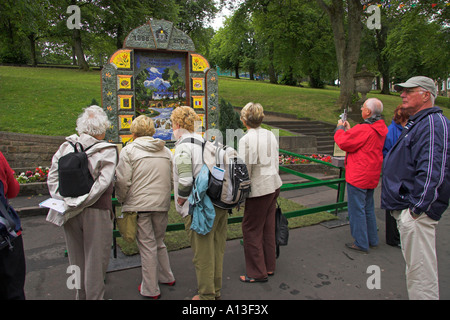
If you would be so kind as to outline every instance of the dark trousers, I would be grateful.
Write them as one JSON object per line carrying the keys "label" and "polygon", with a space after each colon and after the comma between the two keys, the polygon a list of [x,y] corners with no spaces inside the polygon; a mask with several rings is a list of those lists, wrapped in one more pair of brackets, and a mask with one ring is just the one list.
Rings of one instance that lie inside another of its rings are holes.
{"label": "dark trousers", "polygon": [[252,278],[259,279],[266,278],[268,272],[274,272],[276,265],[275,223],[275,218],[276,202],[280,192],[280,188],[273,193],[259,197],[249,198],[246,199],[242,227],[246,268],[246,275]]}
{"label": "dark trousers", "polygon": [[385,215],[386,233],[386,242],[387,244],[392,246],[396,246],[400,245],[400,235],[398,230],[397,223],[396,219],[391,215],[391,211],[387,210],[386,211]]}
{"label": "dark trousers", "polygon": [[0,250],[0,300],[25,300],[25,296],[24,289],[26,268],[22,237],[21,235],[13,241],[14,249],[5,248]]}

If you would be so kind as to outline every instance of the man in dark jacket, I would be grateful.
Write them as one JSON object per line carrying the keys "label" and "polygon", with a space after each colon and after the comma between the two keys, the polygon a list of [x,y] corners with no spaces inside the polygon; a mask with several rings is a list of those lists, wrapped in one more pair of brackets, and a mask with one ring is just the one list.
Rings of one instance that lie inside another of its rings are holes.
{"label": "man in dark jacket", "polygon": [[378,244],[377,226],[374,208],[374,189],[378,186],[383,160],[383,156],[382,151],[388,130],[385,123],[381,118],[381,114],[383,110],[383,106],[382,101],[372,98],[365,101],[361,109],[361,114],[364,122],[351,128],[348,122],[339,121],[334,137],[335,141],[340,148],[347,152],[345,162],[348,202],[348,212],[351,232],[354,242],[345,244],[348,248],[359,251],[368,252],[370,247],[376,247]]}
{"label": "man in dark jacket", "polygon": [[450,122],[442,113],[442,109],[433,106],[437,94],[434,80],[421,76],[411,78],[407,82],[396,85],[395,89],[402,92],[401,96],[403,100],[402,107],[409,111],[410,118],[397,142],[387,154],[384,161],[382,185],[381,207],[387,210],[393,210],[392,214],[397,220],[400,233],[402,250],[406,263],[406,276],[409,299],[439,299],[439,294],[437,260],[435,244],[435,229],[442,214],[448,206],[450,191],[450,153],[449,136]]}

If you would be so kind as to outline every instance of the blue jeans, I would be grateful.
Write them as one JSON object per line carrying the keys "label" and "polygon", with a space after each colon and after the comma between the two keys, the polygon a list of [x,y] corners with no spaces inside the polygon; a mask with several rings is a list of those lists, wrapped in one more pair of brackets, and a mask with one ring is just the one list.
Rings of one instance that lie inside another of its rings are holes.
{"label": "blue jeans", "polygon": [[348,211],[351,233],[351,234],[355,241],[355,245],[368,252],[370,246],[378,246],[378,239],[376,219],[374,209],[374,189],[361,189],[347,183],[348,207]]}

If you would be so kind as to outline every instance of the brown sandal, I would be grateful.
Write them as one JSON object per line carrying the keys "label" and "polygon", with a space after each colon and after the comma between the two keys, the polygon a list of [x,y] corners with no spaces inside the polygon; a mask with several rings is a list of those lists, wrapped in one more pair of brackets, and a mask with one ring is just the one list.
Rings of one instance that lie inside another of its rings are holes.
{"label": "brown sandal", "polygon": [[268,280],[268,278],[267,277],[259,279],[251,278],[246,275],[242,276],[240,276],[240,281],[248,283],[263,282],[267,282]]}

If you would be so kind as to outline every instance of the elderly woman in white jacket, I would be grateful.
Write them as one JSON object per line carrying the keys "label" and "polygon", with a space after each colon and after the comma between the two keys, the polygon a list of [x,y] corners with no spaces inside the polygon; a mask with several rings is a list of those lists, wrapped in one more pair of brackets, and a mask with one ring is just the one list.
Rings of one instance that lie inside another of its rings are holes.
{"label": "elderly woman in white jacket", "polygon": [[241,111],[241,120],[248,129],[247,133],[239,142],[239,154],[246,163],[251,181],[251,192],[245,203],[245,207],[242,225],[245,260],[246,264],[246,274],[240,277],[241,281],[250,283],[255,282],[264,282],[268,280],[267,276],[274,275],[276,265],[275,220],[276,201],[279,195],[282,182],[278,173],[279,165],[279,149],[278,142],[274,134],[260,126],[264,117],[263,107],[258,103],[249,102]]}
{"label": "elderly woman in white jacket", "polygon": [[[106,131],[110,125],[107,115],[100,106],[90,106],[80,115],[77,121],[77,129],[79,136],[75,134],[66,138],[67,142],[63,143],[53,157],[51,167],[49,171],[47,183],[51,197],[64,200],[65,214],[63,215],[51,209],[47,216],[47,221],[64,227],[70,265],[79,266],[81,273],[80,289],[77,288],[77,299],[99,300],[104,298],[105,288],[104,281],[111,251],[113,223],[112,200],[114,174],[117,161],[117,151],[115,145],[103,141]],[[88,167],[94,181],[89,193],[76,197],[61,197],[59,187],[58,161],[61,157],[75,150],[69,142],[74,144],[79,143],[85,149],[92,146],[87,152],[88,158]]]}
{"label": "elderly woman in white jacket", "polygon": [[122,212],[137,212],[137,242],[141,256],[142,272],[142,281],[138,288],[141,295],[154,299],[159,299],[161,295],[158,282],[172,286],[176,283],[171,269],[167,250],[164,240],[167,225],[171,199],[172,171],[172,153],[165,145],[164,141],[152,137],[155,132],[153,120],[145,115],[141,115],[132,122],[130,129],[133,136],[133,142],[126,145],[121,151],[118,165],[116,169],[116,197],[122,205]]}

